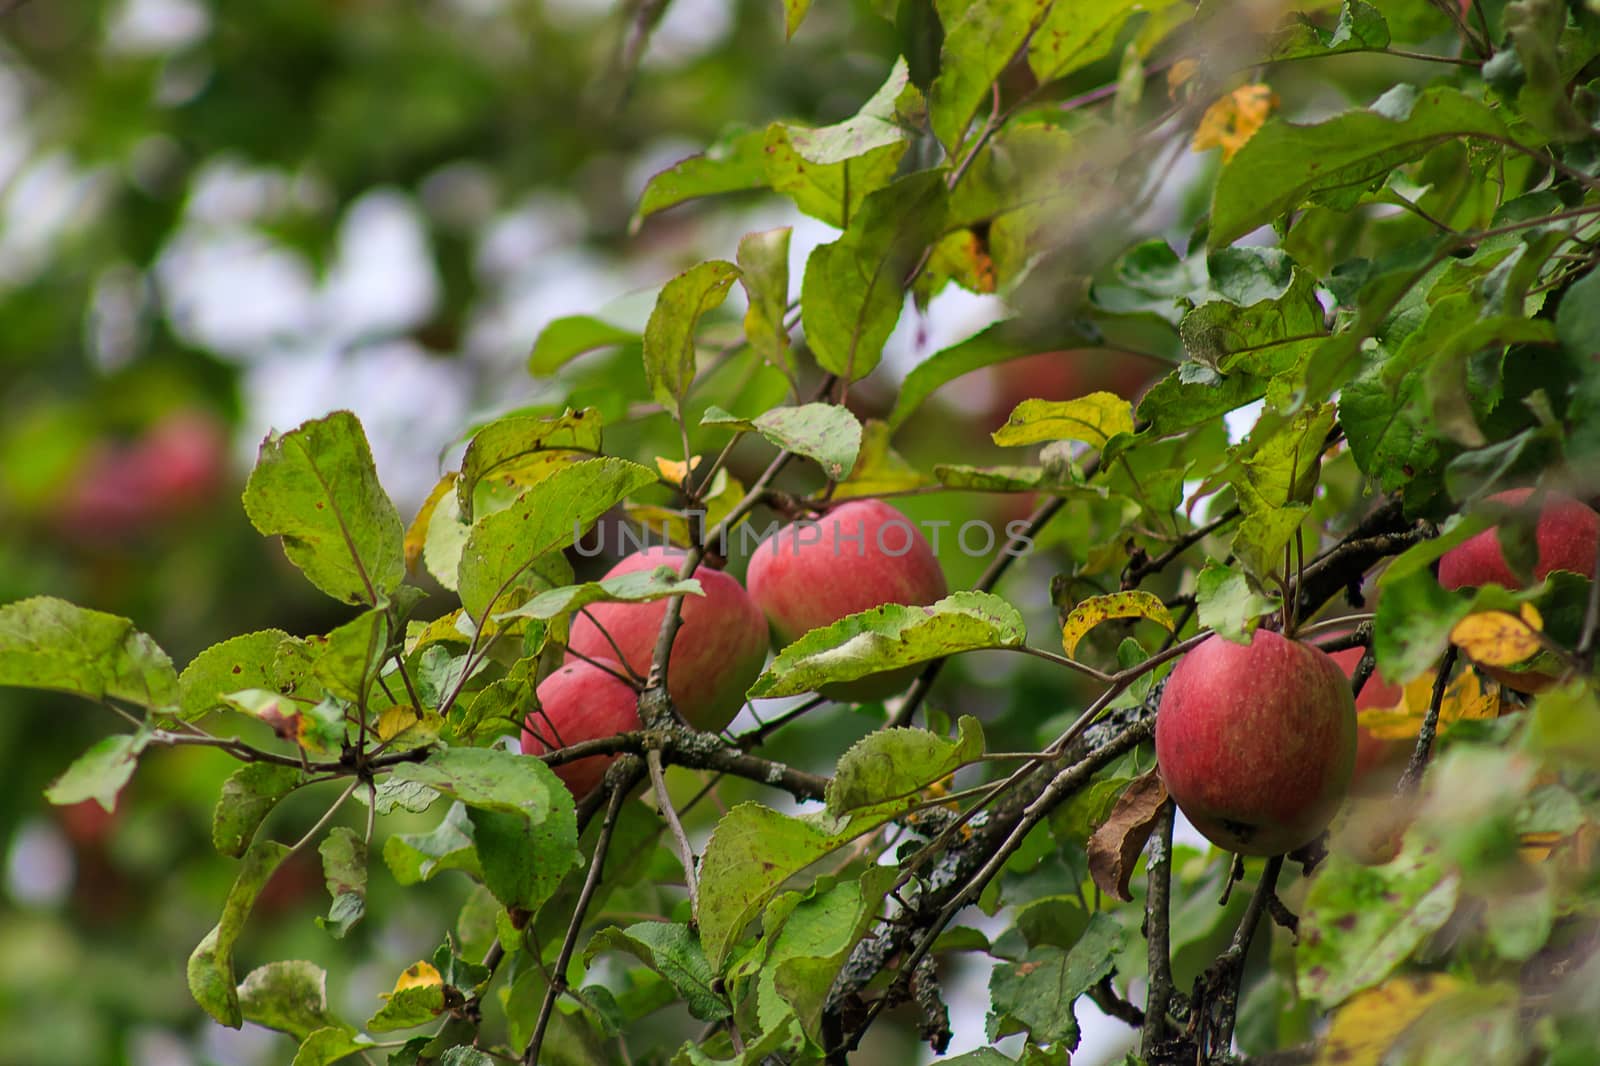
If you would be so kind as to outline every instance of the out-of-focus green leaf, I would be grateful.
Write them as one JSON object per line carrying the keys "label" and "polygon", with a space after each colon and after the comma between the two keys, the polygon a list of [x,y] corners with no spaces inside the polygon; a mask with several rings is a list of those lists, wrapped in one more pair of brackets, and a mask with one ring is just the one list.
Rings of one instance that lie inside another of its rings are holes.
{"label": "out-of-focus green leaf", "polygon": [[1443,86],[1420,90],[1400,84],[1367,108],[1349,111],[1317,124],[1297,125],[1280,120],[1268,121],[1221,171],[1213,198],[1208,242],[1212,248],[1223,247],[1298,206],[1318,193],[1361,186],[1383,179],[1398,165],[1415,159],[1440,142],[1479,134],[1505,138],[1505,125],[1491,108],[1454,88]]}
{"label": "out-of-focus green leaf", "polygon": [[148,636],[134,628],[132,622],[110,614],[85,609],[52,597],[35,597],[0,607],[0,685],[57,690],[96,699],[112,698],[154,710],[167,709],[178,701],[178,679],[170,659]]}
{"label": "out-of-focus green leaf", "polygon": [[664,977],[685,1001],[691,1014],[702,1021],[716,1021],[731,1016],[731,1010],[724,996],[714,990],[715,976],[695,935],[686,925],[670,922],[640,922],[624,928],[615,926],[600,930],[591,939],[584,953],[585,964],[590,965],[598,954],[605,951],[621,951],[632,955]]}
{"label": "out-of-focus green leaf", "polygon": [[1301,916],[1300,944],[1295,959],[1299,993],[1330,1007],[1385,978],[1455,911],[1460,877],[1442,864],[1438,855],[1414,845],[1385,866],[1367,866],[1334,854],[1317,873]]}
{"label": "out-of-focus green leaf", "polygon": [[637,331],[613,324],[593,315],[572,315],[555,319],[542,330],[535,342],[528,360],[528,371],[536,377],[549,376],[578,356],[597,349],[615,347],[640,342],[641,336]]}

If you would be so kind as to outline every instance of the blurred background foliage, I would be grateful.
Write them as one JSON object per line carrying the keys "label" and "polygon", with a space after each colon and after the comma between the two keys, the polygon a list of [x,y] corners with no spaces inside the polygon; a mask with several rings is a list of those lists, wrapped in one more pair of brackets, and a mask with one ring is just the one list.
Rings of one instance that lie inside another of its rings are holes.
{"label": "blurred background foliage", "polygon": [[[847,118],[876,90],[901,45],[881,2],[820,1],[790,43],[778,0],[274,0],[8,0],[0,5],[0,603],[43,592],[134,619],[180,662],[223,636],[274,625],[300,635],[343,621],[250,527],[236,499],[262,434],[341,407],[357,411],[371,436],[381,476],[408,519],[469,427],[507,409],[593,404],[608,412],[608,451],[638,458],[677,454],[677,431],[663,416],[627,418],[644,390],[635,348],[583,358],[554,381],[529,377],[526,356],[541,327],[557,315],[594,310],[640,325],[661,282],[700,258],[728,256],[744,231],[794,224],[793,264],[833,232],[771,197],[748,194],[697,202],[631,225],[647,177],[741,128],[790,117],[815,125]],[[212,922],[233,870],[208,844],[211,805],[231,762],[194,748],[151,753],[114,814],[44,805],[40,789],[108,726],[92,706],[0,689],[0,1063],[282,1063],[286,1040],[253,1028],[234,1034],[206,1023],[183,984],[183,958]],[[402,892],[380,868],[371,880],[370,920],[335,942],[311,921],[327,905],[314,855],[274,879],[240,948],[240,957],[312,958],[336,975],[333,1002],[364,1018],[401,968],[429,954],[468,894],[466,879],[445,878]],[[913,462],[998,460],[987,435],[1025,395],[1064,398],[1102,387],[1132,395],[1162,365],[1103,352],[1024,360],[929,403],[895,440]],[[994,750],[1029,749],[1059,731],[1066,698],[1059,675],[978,655],[946,673],[940,704],[983,716]],[[852,407],[882,417],[908,364],[998,317],[999,300],[950,289],[900,325],[882,369],[852,392]],[[1351,59],[1330,86],[1328,68],[1285,73],[1273,87],[1299,111],[1370,95],[1395,77]],[[1184,234],[1213,158],[1184,154],[1151,203],[1145,233]],[[702,398],[735,409],[762,409],[783,394],[776,373],[733,368],[708,383]],[[838,752],[880,718],[844,710],[811,718],[792,731],[793,752]],[[1012,520],[1030,508],[1003,497],[948,495],[905,503],[914,518]],[[1050,534],[1054,544],[1103,545],[1118,519],[1081,507]],[[1329,464],[1330,515],[1357,505],[1355,471],[1346,458]],[[889,1027],[862,1061],[909,1062],[915,1039]],[[1060,85],[1064,97],[1116,81],[1116,62],[1103,61]],[[1036,583],[1029,609],[1048,612],[1049,563],[1039,558],[1008,580]],[[951,586],[969,585],[986,562],[945,545]],[[1441,28],[1421,1],[1393,5],[1418,40]],[[694,812],[703,825],[746,794],[736,782]],[[1197,943],[1223,935],[1225,912],[1209,909],[1192,932]],[[314,797],[273,816],[295,825],[315,816]],[[730,469],[748,484],[763,458],[759,445]]]}

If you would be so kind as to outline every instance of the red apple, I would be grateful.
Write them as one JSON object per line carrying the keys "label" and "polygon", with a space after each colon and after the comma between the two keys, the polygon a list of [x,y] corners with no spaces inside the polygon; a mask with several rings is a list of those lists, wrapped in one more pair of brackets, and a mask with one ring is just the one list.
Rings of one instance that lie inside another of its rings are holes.
{"label": "red apple", "polygon": [[[812,629],[826,626],[842,618],[888,604],[928,605],[947,594],[946,580],[935,553],[919,529],[896,508],[876,499],[861,499],[835,507],[813,522],[794,522],[760,544],[751,557],[747,577],[751,597],[765,615],[780,647]],[[905,687],[922,667],[917,665],[823,688],[822,694],[841,701],[858,702],[889,696]]]}
{"label": "red apple", "polygon": [[[1537,559],[1532,580],[1541,582],[1551,571],[1571,571],[1592,579],[1595,575],[1596,550],[1600,542],[1600,514],[1576,499],[1558,492],[1543,493],[1535,529]],[[1440,558],[1438,575],[1441,585],[1451,590],[1495,583],[1514,590],[1525,587],[1506,562],[1499,543],[1497,527],[1476,534]],[[1538,671],[1517,671],[1491,666],[1480,666],[1483,671],[1508,688],[1525,693],[1535,693],[1547,687],[1555,678]],[[1522,488],[1491,495],[1488,500],[1513,507],[1523,506],[1533,495],[1534,489]]]}
{"label": "red apple", "polygon": [[[1388,739],[1376,737],[1360,724],[1358,715],[1356,756],[1352,782],[1353,786],[1379,767],[1402,761],[1408,757],[1414,746],[1413,741],[1395,738]],[[1368,679],[1355,703],[1357,711],[1368,709],[1385,710],[1393,708],[1401,703],[1404,693],[1403,687],[1384,681],[1376,670]],[[1352,648],[1330,653],[1331,657],[1348,678],[1352,676],[1363,654],[1363,648]]]}
{"label": "red apple", "polygon": [[65,532],[78,541],[101,542],[141,535],[212,501],[225,480],[227,439],[224,427],[209,415],[195,411],[179,411],[168,415],[132,444],[100,442],[88,454],[61,504],[60,521]]}
{"label": "red apple", "polygon": [[[1600,542],[1600,515],[1583,503],[1563,493],[1549,492],[1543,495],[1535,530],[1537,561],[1533,573],[1533,581],[1542,581],[1551,571],[1566,570],[1593,578],[1597,546]],[[1492,528],[1481,532],[1446,552],[1439,562],[1439,581],[1447,590],[1496,583],[1510,589],[1520,589],[1526,584],[1511,571],[1500,549],[1497,529]],[[1534,489],[1521,488],[1489,496],[1490,501],[1513,507],[1522,506],[1533,495]]]}
{"label": "red apple", "polygon": [[[766,620],[737,580],[723,571],[701,566],[693,573],[706,595],[684,597],[680,627],[668,663],[668,690],[677,709],[687,722],[699,729],[716,733],[730,722],[745,702],[745,694],[764,664],[768,643]],[[597,603],[573,619],[568,648],[585,658],[622,658],[640,678],[648,673],[667,606],[665,600],[646,603]],[[627,556],[606,574],[611,577],[664,566],[679,571],[684,553],[659,545]]]}
{"label": "red apple", "polygon": [[1213,635],[1185,655],[1168,679],[1158,711],[1155,735],[1158,764],[1170,794],[1194,826],[1216,845],[1243,855],[1276,855],[1310,842],[1328,825],[1349,788],[1356,750],[1355,712],[1348,679],[1326,652],[1261,629],[1244,646]]}
{"label": "red apple", "polygon": [[[621,667],[613,660],[598,660],[593,664],[577,660],[562,666],[539,684],[536,693],[540,708],[526,717],[520,745],[524,754],[539,755],[584,741],[608,737],[641,728],[637,710],[638,693],[622,677]],[[552,769],[576,797],[581,797],[598,786],[616,755],[596,755],[557,766]]]}

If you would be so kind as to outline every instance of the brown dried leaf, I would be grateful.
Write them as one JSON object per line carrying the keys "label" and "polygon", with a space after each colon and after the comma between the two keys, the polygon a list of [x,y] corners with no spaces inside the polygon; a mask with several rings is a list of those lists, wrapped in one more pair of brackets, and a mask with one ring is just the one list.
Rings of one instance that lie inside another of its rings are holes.
{"label": "brown dried leaf", "polygon": [[1168,798],[1167,790],[1157,771],[1153,770],[1131,782],[1118,799],[1107,819],[1093,834],[1086,845],[1091,877],[1100,890],[1124,901],[1132,900],[1129,882],[1140,855]]}

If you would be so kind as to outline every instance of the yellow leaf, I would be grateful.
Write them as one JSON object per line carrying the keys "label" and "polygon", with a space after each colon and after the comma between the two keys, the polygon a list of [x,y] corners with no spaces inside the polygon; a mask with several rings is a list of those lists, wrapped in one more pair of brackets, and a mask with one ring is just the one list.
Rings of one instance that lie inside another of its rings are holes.
{"label": "yellow leaf", "polygon": [[385,999],[413,987],[426,987],[442,985],[442,978],[437,969],[429,963],[419,961],[406,969],[399,978],[392,992],[382,995]]}
{"label": "yellow leaf", "polygon": [[1510,666],[1521,662],[1538,653],[1541,647],[1539,633],[1543,621],[1530,605],[1524,605],[1520,616],[1506,611],[1483,611],[1468,616],[1456,624],[1450,635],[1451,641],[1476,662],[1489,666]]}
{"label": "yellow leaf", "polygon": [[415,518],[406,532],[403,543],[404,557],[407,570],[414,570],[424,549],[429,523],[440,500],[452,490],[458,477],[457,473],[453,471],[445,474],[431,491]]}
{"label": "yellow leaf", "polygon": [[1212,103],[1201,117],[1193,139],[1192,150],[1198,152],[1219,146],[1222,150],[1224,162],[1228,162],[1257,131],[1280,103],[1277,95],[1265,84],[1251,84],[1236,89]]}
{"label": "yellow leaf", "polygon": [[1443,973],[1394,977],[1376,987],[1358,993],[1337,1010],[1315,1061],[1315,1066],[1378,1066],[1403,1034],[1429,1009],[1455,992],[1461,983]]}
{"label": "yellow leaf", "polygon": [[701,456],[695,455],[687,462],[671,460],[663,457],[656,457],[655,462],[663,478],[675,486],[681,486],[685,478],[690,471],[697,469],[701,461]]}
{"label": "yellow leaf", "polygon": [[[1376,738],[1409,740],[1417,736],[1431,699],[1434,674],[1429,671],[1404,686],[1401,701],[1391,708],[1364,709],[1358,712],[1358,723]],[[1463,670],[1447,687],[1440,705],[1439,728],[1441,733],[1456,721],[1498,717],[1500,706],[1499,688],[1492,683],[1484,684],[1475,671]]]}
{"label": "yellow leaf", "polygon": [[1094,597],[1077,604],[1064,620],[1062,634],[1064,649],[1069,656],[1074,656],[1077,647],[1084,635],[1102,622],[1116,618],[1142,618],[1151,620],[1171,631],[1173,622],[1167,609],[1160,599],[1151,593],[1140,591],[1127,591]]}
{"label": "yellow leaf", "polygon": [[1046,441],[1069,440],[1083,441],[1095,447],[1102,447],[1113,435],[1133,432],[1132,404],[1111,392],[1095,392],[1079,398],[1062,402],[1028,399],[1017,406],[1004,426],[992,434],[995,443],[1002,446],[1019,446]]}
{"label": "yellow leaf", "polygon": [[1169,97],[1174,100],[1178,98],[1177,91],[1192,78],[1199,68],[1199,62],[1192,58],[1185,58],[1173,64],[1167,71],[1166,79]]}
{"label": "yellow leaf", "polygon": [[1518,849],[1519,856],[1523,861],[1536,864],[1546,861],[1556,849],[1566,838],[1562,833],[1551,831],[1544,832],[1528,832],[1520,835]]}

